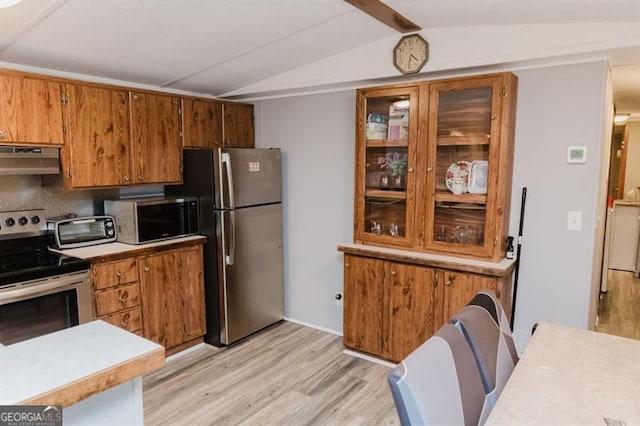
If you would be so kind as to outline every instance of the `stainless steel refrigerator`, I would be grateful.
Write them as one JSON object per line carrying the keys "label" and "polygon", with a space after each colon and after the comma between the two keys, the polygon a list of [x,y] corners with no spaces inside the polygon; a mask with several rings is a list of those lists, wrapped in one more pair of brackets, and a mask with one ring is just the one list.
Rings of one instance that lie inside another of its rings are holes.
{"label": "stainless steel refrigerator", "polygon": [[282,185],[281,153],[278,149],[219,148],[214,150],[204,149],[184,150],[184,184],[177,187],[167,187],[169,192],[184,195],[197,195],[200,199],[200,211],[201,233],[209,237],[205,248],[205,293],[207,317],[207,334],[204,339],[209,343],[229,345],[284,318]]}

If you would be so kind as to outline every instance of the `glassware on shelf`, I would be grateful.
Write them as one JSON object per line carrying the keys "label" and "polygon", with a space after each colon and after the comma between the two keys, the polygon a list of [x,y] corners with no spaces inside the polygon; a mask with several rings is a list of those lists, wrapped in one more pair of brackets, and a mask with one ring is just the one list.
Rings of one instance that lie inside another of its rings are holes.
{"label": "glassware on shelf", "polygon": [[371,233],[378,235],[380,235],[382,231],[382,228],[380,223],[375,221],[372,221],[371,224]]}
{"label": "glassware on shelf", "polygon": [[390,225],[389,226],[389,234],[394,237],[398,237],[400,234],[398,225],[397,225],[393,223]]}

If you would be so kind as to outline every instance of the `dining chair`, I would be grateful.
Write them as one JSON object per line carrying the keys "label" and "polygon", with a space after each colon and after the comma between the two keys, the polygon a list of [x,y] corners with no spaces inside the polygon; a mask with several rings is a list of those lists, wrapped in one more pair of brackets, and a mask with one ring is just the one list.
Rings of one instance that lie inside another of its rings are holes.
{"label": "dining chair", "polygon": [[450,319],[450,324],[454,325],[469,344],[481,376],[487,398],[492,408],[502,391],[518,360],[518,356],[506,316],[494,295],[488,292],[482,292],[475,296],[469,304],[463,308]]}
{"label": "dining chair", "polygon": [[479,372],[470,348],[462,334],[452,325],[447,324],[409,355],[388,374],[388,380],[399,417],[402,425],[446,424],[457,425],[480,425],[484,423],[490,411]]}
{"label": "dining chair", "polygon": [[515,365],[519,359],[509,320],[506,315],[499,300],[493,292],[488,290],[485,290],[477,293],[475,297],[467,304],[473,306],[479,306],[485,309],[491,316],[500,329],[512,359]]}

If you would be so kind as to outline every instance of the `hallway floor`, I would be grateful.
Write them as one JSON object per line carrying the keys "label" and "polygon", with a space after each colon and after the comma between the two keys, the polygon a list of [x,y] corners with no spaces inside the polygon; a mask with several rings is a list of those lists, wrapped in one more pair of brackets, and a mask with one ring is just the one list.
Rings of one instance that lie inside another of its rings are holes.
{"label": "hallway floor", "polygon": [[608,273],[607,292],[601,294],[598,309],[598,322],[596,326],[596,331],[629,338],[640,339],[640,278],[634,278],[632,272],[617,271],[609,270]]}

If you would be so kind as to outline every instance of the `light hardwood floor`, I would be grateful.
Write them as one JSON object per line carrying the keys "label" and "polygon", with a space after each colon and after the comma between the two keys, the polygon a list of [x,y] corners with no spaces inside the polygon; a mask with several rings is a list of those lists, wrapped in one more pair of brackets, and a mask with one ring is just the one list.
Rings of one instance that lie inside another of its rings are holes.
{"label": "light hardwood floor", "polygon": [[597,331],[629,338],[640,339],[640,278],[634,278],[632,272],[615,271],[609,270],[607,280],[607,292],[602,294],[599,302]]}
{"label": "light hardwood floor", "polygon": [[169,424],[174,425],[268,425],[399,424],[391,394],[386,379],[389,368],[343,354],[342,339],[337,336],[287,322],[282,322],[233,347],[220,349],[208,345],[171,362],[161,369],[144,377],[144,405],[145,425]]}

